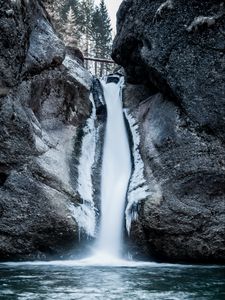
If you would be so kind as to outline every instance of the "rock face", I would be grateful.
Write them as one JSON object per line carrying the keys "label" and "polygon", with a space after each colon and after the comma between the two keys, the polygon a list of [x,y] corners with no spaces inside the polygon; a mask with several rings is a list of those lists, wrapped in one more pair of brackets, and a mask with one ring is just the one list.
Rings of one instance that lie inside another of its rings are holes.
{"label": "rock face", "polygon": [[224,149],[225,135],[225,9],[223,1],[175,0],[164,1],[160,0],[127,0],[122,3],[118,15],[118,30],[113,49],[113,58],[126,69],[128,84],[124,94],[126,106],[129,112],[137,121],[141,140],[139,149],[144,163],[144,171],[150,194],[139,201],[138,218],[134,219],[131,225],[130,237],[135,247],[137,256],[143,255],[173,262],[225,262],[225,153]]}
{"label": "rock face", "polygon": [[71,50],[67,54],[67,50],[55,32],[41,2],[33,0],[27,1],[23,0],[11,1],[0,0],[0,62],[1,66],[0,75],[0,260],[37,259],[44,259],[65,253],[77,243],[82,234],[88,234],[87,229],[82,222],[86,214],[79,205],[83,201],[77,191],[77,178],[73,176],[78,163],[78,157],[74,155],[75,149],[79,149],[81,142],[81,136],[78,129],[83,127],[91,112],[91,103],[88,98],[92,82],[90,74],[78,63],[79,59],[73,56]]}

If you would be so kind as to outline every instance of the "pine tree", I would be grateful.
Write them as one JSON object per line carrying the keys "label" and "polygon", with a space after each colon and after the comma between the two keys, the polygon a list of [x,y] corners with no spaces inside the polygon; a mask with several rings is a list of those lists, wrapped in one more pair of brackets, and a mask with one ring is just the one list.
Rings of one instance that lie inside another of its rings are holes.
{"label": "pine tree", "polygon": [[94,0],[82,0],[80,4],[80,24],[81,32],[82,32],[84,36],[83,43],[83,49],[85,56],[89,56],[90,54],[91,33],[91,22],[94,9]]}
{"label": "pine tree", "polygon": [[74,47],[78,47],[78,31],[76,27],[76,18],[73,10],[71,6],[69,9],[69,10],[66,15],[66,22],[64,36],[64,40],[66,45],[69,46]]}
{"label": "pine tree", "polygon": [[[65,42],[67,46],[78,47],[81,49],[85,56],[93,56],[103,58],[110,58],[112,41],[110,20],[104,0],[101,0],[99,6],[94,6],[94,0],[45,0],[45,5],[52,19],[56,29]],[[108,66],[102,66],[98,73],[102,75],[104,67],[107,71]],[[86,63],[86,67],[88,68],[88,63]]]}
{"label": "pine tree", "polygon": [[[96,7],[94,12],[92,18],[91,28],[92,38],[94,42],[94,51],[96,56],[103,58],[110,58],[111,53],[112,39],[111,30],[112,32],[111,25],[111,24],[107,9],[104,0],[101,0],[99,7]],[[101,77],[103,73],[104,66],[102,63],[99,76],[100,75]],[[105,66],[106,70],[109,67]]]}
{"label": "pine tree", "polygon": [[111,23],[106,6],[104,0],[101,0],[100,5],[100,12],[102,20],[102,30],[100,31],[101,35],[101,41],[102,55],[103,55],[107,58],[109,58],[111,54],[112,40],[112,36],[111,31],[112,33]]}
{"label": "pine tree", "polygon": [[69,12],[70,6],[72,8],[76,17],[76,20],[79,26],[79,19],[80,11],[79,13],[80,7],[80,0],[66,0],[64,4],[62,10],[62,18],[66,23],[67,16],[68,10]]}
{"label": "pine tree", "polygon": [[102,25],[102,20],[100,11],[99,7],[96,7],[92,17],[91,28],[91,33],[92,39],[94,43],[93,44],[94,49],[93,50],[94,52],[96,57],[101,57],[101,34],[100,30],[103,24]]}

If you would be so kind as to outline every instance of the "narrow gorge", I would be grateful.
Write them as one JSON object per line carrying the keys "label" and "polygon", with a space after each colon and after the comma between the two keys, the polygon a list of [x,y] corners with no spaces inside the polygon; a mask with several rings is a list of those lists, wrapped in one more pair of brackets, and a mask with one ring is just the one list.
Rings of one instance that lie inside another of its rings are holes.
{"label": "narrow gorge", "polygon": [[[5,300],[72,300],[76,299],[89,300],[223,300],[225,296],[225,53],[225,4],[223,0],[68,0],[0,0],[0,287],[0,299]],[[111,27],[118,5],[117,28]]]}
{"label": "narrow gorge", "polygon": [[117,34],[114,41],[112,57],[119,66],[115,73],[101,79],[94,77],[84,66],[84,61],[80,50],[66,46],[59,37],[44,6],[46,1],[0,1],[1,38],[0,43],[0,141],[0,261],[24,261],[62,259],[82,259],[93,254],[93,248],[118,257],[139,260],[187,263],[225,263],[225,166],[224,157],[225,42],[224,37],[225,23],[225,9],[223,1],[165,1],[157,0],[151,1],[129,0],[123,1],[118,13]]}

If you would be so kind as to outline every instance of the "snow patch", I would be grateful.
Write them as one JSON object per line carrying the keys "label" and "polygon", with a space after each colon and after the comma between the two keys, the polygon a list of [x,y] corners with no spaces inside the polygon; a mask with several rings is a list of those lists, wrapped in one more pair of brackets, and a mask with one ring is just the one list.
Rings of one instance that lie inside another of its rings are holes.
{"label": "snow patch", "polygon": [[140,142],[139,129],[137,122],[131,114],[129,114],[127,109],[124,109],[125,115],[130,127],[133,139],[133,147],[132,151],[134,163],[134,169],[132,173],[128,190],[128,203],[125,211],[126,219],[126,226],[128,234],[130,233],[131,225],[133,220],[137,220],[138,216],[138,203],[149,195],[149,189],[144,176],[144,164],[141,157],[139,149]]}
{"label": "snow patch", "polygon": [[92,76],[90,72],[86,69],[81,66],[77,61],[70,57],[70,55],[66,55],[65,60],[64,58],[63,64],[68,70],[71,76],[78,82],[89,90],[91,89],[92,81]]}
{"label": "snow patch", "polygon": [[92,113],[90,117],[87,121],[86,125],[84,129],[84,134],[82,142],[81,155],[79,162],[78,171],[78,191],[80,195],[84,202],[83,207],[82,205],[82,210],[85,214],[84,219],[89,216],[88,226],[89,230],[91,227],[91,235],[94,235],[95,227],[95,214],[93,196],[92,172],[92,169],[95,162],[95,154],[96,148],[97,134],[95,125],[96,115],[96,110],[92,93],[90,96],[90,100],[92,103]]}
{"label": "snow patch", "polygon": [[[72,155],[73,149],[73,142],[76,135],[76,128],[73,126],[68,126],[64,128],[57,130],[53,130],[47,133],[48,132],[43,131],[43,135],[42,140],[36,136],[36,145],[39,150],[47,150],[46,152],[37,158],[39,165],[48,173],[49,173],[57,179],[69,190],[73,193],[70,180],[69,163]],[[51,144],[51,147],[47,146]]]}
{"label": "snow patch", "polygon": [[82,204],[76,207],[72,205],[69,206],[69,210],[70,210],[72,215],[78,224],[79,232],[80,232],[82,228],[88,236],[94,237],[95,233],[95,209],[93,205]]}
{"label": "snow patch", "polygon": [[174,8],[174,4],[172,0],[168,0],[166,1],[160,5],[161,6],[157,9],[156,14],[156,15],[160,15],[161,16],[163,11],[166,9],[172,10]]}
{"label": "snow patch", "polygon": [[193,20],[193,22],[187,27],[187,31],[190,32],[195,31],[199,30],[197,29],[204,25],[207,25],[208,27],[213,26],[216,22],[216,17],[214,16],[209,16],[211,17],[207,16],[208,17],[204,16],[199,16],[197,17]]}
{"label": "snow patch", "polygon": [[92,103],[92,113],[90,117],[87,121],[87,123],[84,129],[84,134],[83,138],[82,143],[81,155],[78,168],[78,191],[84,201],[91,203],[93,202],[93,198],[92,175],[92,168],[94,164],[95,157],[96,141],[96,130],[95,125],[96,113],[96,109],[94,103],[92,93],[90,96],[90,100]]}
{"label": "snow patch", "polygon": [[153,20],[155,21],[153,22],[158,21],[156,20],[162,17],[162,16],[166,11],[173,10],[174,6],[174,1],[172,0],[168,0],[166,1],[160,5],[156,12]]}
{"label": "snow patch", "polygon": [[35,135],[35,144],[36,148],[39,153],[44,153],[48,151],[49,149],[49,148],[39,136]]}

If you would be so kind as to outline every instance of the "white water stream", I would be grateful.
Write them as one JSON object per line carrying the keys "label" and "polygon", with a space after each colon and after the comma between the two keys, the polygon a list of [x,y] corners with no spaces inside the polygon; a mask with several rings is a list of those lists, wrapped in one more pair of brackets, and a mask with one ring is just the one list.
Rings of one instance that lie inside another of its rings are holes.
{"label": "white water stream", "polygon": [[123,78],[115,75],[113,76],[119,79],[118,83],[111,82],[107,84],[107,77],[101,81],[107,108],[107,119],[104,145],[102,169],[101,192],[101,214],[100,231],[96,248],[99,259],[106,260],[112,258],[120,258],[122,249],[122,237],[124,218],[124,212],[126,197],[131,171],[131,159],[128,138],[123,114],[122,101],[122,94]]}

